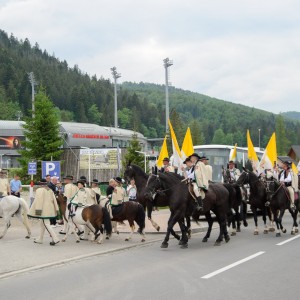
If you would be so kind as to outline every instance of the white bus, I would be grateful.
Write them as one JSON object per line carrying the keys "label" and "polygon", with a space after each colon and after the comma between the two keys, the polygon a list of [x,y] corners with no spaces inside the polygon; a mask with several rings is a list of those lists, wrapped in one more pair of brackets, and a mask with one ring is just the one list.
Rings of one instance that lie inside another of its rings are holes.
{"label": "white bus", "polygon": [[[198,156],[205,156],[209,159],[209,163],[213,169],[213,181],[220,182],[222,181],[222,166],[226,168],[234,148],[234,146],[226,145],[201,145],[199,146],[194,146],[194,151],[200,155]],[[241,170],[243,166],[249,167],[252,165],[248,159],[248,149],[244,147],[237,147],[237,156],[236,160],[237,164],[237,168]],[[258,157],[260,160],[263,154],[263,151],[259,150],[259,148],[255,148]]]}

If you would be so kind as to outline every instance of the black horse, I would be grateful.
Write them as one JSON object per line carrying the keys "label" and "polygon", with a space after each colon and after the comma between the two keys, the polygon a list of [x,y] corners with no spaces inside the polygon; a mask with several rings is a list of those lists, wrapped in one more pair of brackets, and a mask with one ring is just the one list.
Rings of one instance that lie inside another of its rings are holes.
{"label": "black horse", "polygon": [[[182,233],[182,238],[180,243],[183,247],[187,247],[188,243],[186,228],[184,224],[184,217],[193,215],[193,218],[198,221],[199,220],[200,212],[195,212],[195,202],[189,191],[188,186],[183,180],[183,177],[173,173],[160,173],[157,175],[150,175],[146,188],[146,193],[150,196],[156,193],[160,190],[163,190],[170,200],[169,203],[171,214],[168,223],[167,233],[161,247],[163,248],[167,248],[170,235],[174,225],[178,222]],[[214,245],[220,245],[224,235],[227,243],[230,239],[227,231],[226,222],[226,215],[228,208],[228,201],[229,194],[226,188],[220,184],[211,184],[203,202],[204,204],[203,211],[200,213],[205,215],[209,225],[207,233],[203,240],[205,243],[210,235],[213,222],[210,212],[212,209],[216,216],[220,226],[220,233]]]}
{"label": "black horse", "polygon": [[232,226],[233,230],[231,234],[231,235],[235,235],[236,233],[241,231],[241,220],[243,220],[243,224],[246,228],[248,226],[247,219],[247,206],[246,202],[242,200],[243,197],[241,189],[242,188],[237,185],[236,185],[235,181],[232,181],[228,169],[224,169],[222,166],[222,173],[224,185],[226,187],[229,192],[230,198],[230,209],[228,217],[228,226],[230,227],[232,223]]}
{"label": "black horse", "polygon": [[296,210],[292,210],[290,207],[290,198],[289,193],[285,186],[281,184],[277,180],[273,180],[269,182],[268,189],[269,187],[270,195],[269,201],[270,203],[270,208],[274,218],[277,228],[276,237],[281,237],[280,230],[285,234],[286,230],[282,224],[282,219],[284,215],[286,209],[288,209],[293,219],[293,226],[291,232],[292,235],[296,235],[294,234],[298,232],[297,215],[299,211],[299,199],[296,199],[295,202]]}
{"label": "black horse", "polygon": [[[152,212],[154,207],[164,207],[169,206],[169,200],[164,193],[160,192],[157,193],[154,198],[152,197],[150,198],[145,196],[145,189],[149,176],[149,175],[144,172],[139,166],[132,164],[128,164],[125,170],[124,175],[125,179],[128,181],[133,178],[137,187],[137,201],[146,209],[147,206],[147,216],[154,228],[158,231],[160,230],[160,226],[152,219]],[[186,218],[188,232],[189,237],[191,233],[191,227],[190,218]],[[179,237],[173,230],[172,235],[177,238]]]}
{"label": "black horse", "polygon": [[268,214],[270,221],[271,219],[270,210],[266,207],[267,197],[267,192],[264,183],[252,172],[248,170],[244,169],[244,170],[241,174],[236,183],[239,187],[245,184],[249,184],[250,188],[250,194],[249,199],[250,207],[253,213],[255,225],[254,236],[259,234],[257,218],[258,209],[262,211],[262,216],[265,228],[264,229],[264,233],[267,234],[269,230],[266,223],[267,221],[266,215]]}

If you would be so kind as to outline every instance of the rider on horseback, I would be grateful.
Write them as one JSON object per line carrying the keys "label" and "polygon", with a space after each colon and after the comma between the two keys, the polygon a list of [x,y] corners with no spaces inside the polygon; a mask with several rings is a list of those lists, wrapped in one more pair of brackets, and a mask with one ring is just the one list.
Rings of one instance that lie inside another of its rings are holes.
{"label": "rider on horseback", "polygon": [[110,207],[109,209],[110,213],[112,219],[113,217],[113,209],[120,206],[124,201],[124,199],[126,192],[124,188],[122,186],[123,182],[121,178],[119,177],[114,178],[114,179],[117,184],[116,187],[115,187],[110,200]]}
{"label": "rider on horseback", "polygon": [[87,193],[85,189],[85,183],[82,179],[77,182],[78,190],[77,192],[70,201],[70,216],[73,217],[75,216],[75,212],[77,208],[77,207],[81,207],[86,205],[87,203]]}
{"label": "rider on horseback", "polygon": [[293,210],[295,210],[294,198],[295,198],[294,193],[298,191],[298,185],[295,179],[296,179],[291,168],[291,164],[289,161],[285,161],[283,164],[283,169],[280,173],[279,176],[279,180],[283,186],[284,184],[289,193],[291,204],[290,203],[290,208]]}
{"label": "rider on horseback", "polygon": [[200,160],[201,158],[197,153],[193,153],[190,157],[192,162],[194,165],[194,170],[195,174],[193,182],[193,188],[196,198],[196,202],[195,200],[196,206],[196,210],[199,211],[203,209],[203,201],[201,201],[205,198],[205,194],[204,191],[207,191],[209,183],[207,178],[206,177],[206,171],[204,163]]}

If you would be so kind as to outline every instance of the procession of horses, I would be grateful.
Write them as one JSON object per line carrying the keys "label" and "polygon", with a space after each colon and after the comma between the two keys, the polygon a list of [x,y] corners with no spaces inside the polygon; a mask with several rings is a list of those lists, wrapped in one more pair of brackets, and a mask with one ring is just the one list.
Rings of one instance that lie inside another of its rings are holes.
{"label": "procession of horses", "polygon": [[[190,185],[190,181],[178,174],[171,172],[161,172],[156,169],[150,174],[146,174],[138,165],[128,164],[123,175],[126,181],[135,180],[137,190],[136,201],[127,201],[120,204],[117,211],[111,216],[108,208],[104,205],[105,201],[88,206],[78,207],[74,215],[70,214],[67,198],[60,194],[55,197],[60,211],[63,216],[65,227],[65,235],[61,242],[66,242],[70,232],[74,234],[76,242],[89,239],[89,232],[94,235],[92,240],[102,244],[104,236],[109,240],[113,232],[118,233],[116,226],[117,222],[128,221],[131,231],[126,240],[131,240],[137,223],[138,227],[137,231],[142,237],[141,241],[145,242],[145,219],[147,210],[147,217],[158,232],[161,227],[153,220],[152,211],[158,207],[169,207],[170,211],[166,234],[160,248],[167,248],[169,243],[170,235],[174,236],[181,248],[188,248],[188,242],[191,235],[191,220],[197,222],[204,217],[208,224],[208,229],[201,242],[208,242],[215,220],[219,226],[219,233],[214,245],[219,246],[224,240],[227,244],[230,240],[230,235],[234,235],[241,230],[241,225],[248,226],[247,219],[247,206],[249,205],[254,217],[255,227],[254,234],[258,235],[258,211],[261,212],[264,224],[264,233],[271,231],[276,231],[276,238],[286,231],[282,223],[283,215],[287,209],[291,215],[294,222],[291,231],[292,236],[298,233],[297,215],[300,210],[299,200],[295,198],[295,209],[291,209],[289,195],[284,185],[273,178],[269,180],[259,178],[254,172],[244,169],[236,182],[230,182],[225,171],[223,171],[223,182],[210,182],[203,201],[203,208],[199,210],[195,209],[195,196]],[[11,224],[11,217],[16,217],[25,227],[27,231],[26,239],[31,237],[31,231],[28,217],[29,207],[24,199],[9,195],[0,199],[0,215],[5,225],[0,235],[0,239],[4,237]],[[181,235],[177,234],[173,228],[178,223]],[[248,188],[246,195],[242,193]],[[267,216],[270,223],[267,225]],[[231,233],[228,231],[232,226]]]}

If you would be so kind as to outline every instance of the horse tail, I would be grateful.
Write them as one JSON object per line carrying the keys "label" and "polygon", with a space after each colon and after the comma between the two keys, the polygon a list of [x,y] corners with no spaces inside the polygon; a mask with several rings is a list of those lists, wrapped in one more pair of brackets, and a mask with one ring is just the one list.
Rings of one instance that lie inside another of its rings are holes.
{"label": "horse tail", "polygon": [[138,204],[138,208],[135,220],[139,227],[138,231],[141,233],[145,227],[145,212],[143,206],[141,204],[137,203]]}
{"label": "horse tail", "polygon": [[106,233],[110,235],[112,232],[112,226],[111,222],[110,215],[106,207],[102,207],[103,217],[103,222]]}
{"label": "horse tail", "polygon": [[22,210],[22,214],[23,212],[25,217],[26,216],[27,218],[27,214],[29,213],[29,207],[27,203],[23,198],[19,198],[19,200]]}

